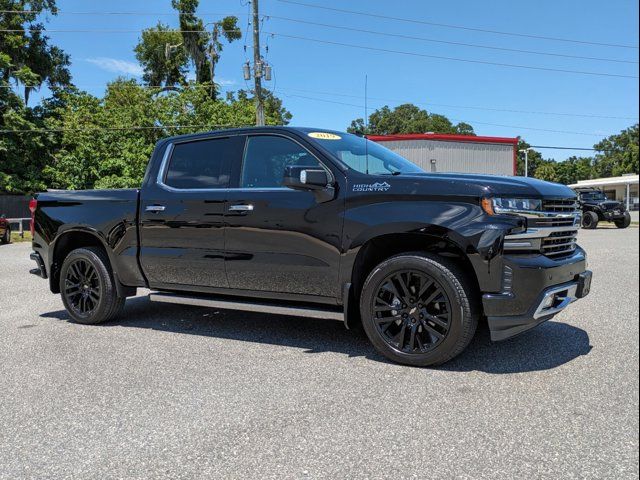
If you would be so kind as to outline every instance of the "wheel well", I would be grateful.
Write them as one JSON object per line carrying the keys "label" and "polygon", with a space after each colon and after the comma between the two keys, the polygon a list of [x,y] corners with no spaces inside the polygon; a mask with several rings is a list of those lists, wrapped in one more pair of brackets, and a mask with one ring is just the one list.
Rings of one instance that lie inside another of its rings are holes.
{"label": "wheel well", "polygon": [[89,247],[96,247],[101,249],[106,252],[102,243],[95,235],[85,232],[70,232],[59,238],[56,242],[51,263],[50,288],[53,293],[60,293],[59,282],[61,268],[64,261],[70,252],[78,248]]}
{"label": "wheel well", "polygon": [[352,285],[352,302],[357,304],[364,282],[374,267],[386,259],[405,252],[414,252],[419,251],[432,253],[445,258],[458,264],[463,272],[467,275],[467,279],[476,292],[480,291],[477,278],[471,263],[462,249],[452,242],[443,238],[431,235],[407,233],[408,234],[392,234],[380,236],[370,240],[361,247],[353,267],[351,279]]}

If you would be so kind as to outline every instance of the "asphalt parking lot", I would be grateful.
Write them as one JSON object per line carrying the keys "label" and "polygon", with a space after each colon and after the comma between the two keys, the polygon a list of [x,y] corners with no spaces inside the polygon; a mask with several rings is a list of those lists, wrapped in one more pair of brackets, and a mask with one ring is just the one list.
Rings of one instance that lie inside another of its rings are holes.
{"label": "asphalt parking lot", "polygon": [[104,326],[83,326],[69,322],[59,297],[49,293],[46,282],[30,274],[29,244],[0,245],[0,478],[385,478],[638,478],[639,228],[623,230],[600,229],[580,232],[580,243],[587,249],[594,278],[591,295],[536,330],[501,344],[490,344],[486,327],[482,327],[466,353],[440,369],[419,369],[391,364],[375,353],[363,334],[345,331],[341,323],[148,303],[144,296],[129,301],[122,319]]}

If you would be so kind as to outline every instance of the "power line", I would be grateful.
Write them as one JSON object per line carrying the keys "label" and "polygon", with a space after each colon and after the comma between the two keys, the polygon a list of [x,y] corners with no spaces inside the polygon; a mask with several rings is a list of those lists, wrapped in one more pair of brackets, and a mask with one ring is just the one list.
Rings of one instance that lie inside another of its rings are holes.
{"label": "power line", "polygon": [[[637,121],[638,117],[617,116],[607,115],[541,111],[533,111],[514,109],[479,106],[461,105],[414,101],[407,99],[394,99],[383,97],[369,96],[369,99],[398,104],[409,103],[420,106],[431,107],[438,107],[458,109],[467,109],[485,111],[525,114],[572,117],[610,119],[619,120],[628,120]],[[310,90],[290,87],[285,87],[285,89],[279,88],[273,92],[282,94],[290,97],[297,96],[301,98],[306,98],[291,92],[298,92],[322,95],[328,95],[336,97],[353,98],[361,99],[363,95],[359,95],[325,91]],[[137,88],[153,90],[152,89],[171,91],[179,91],[183,89],[209,89],[211,85],[199,84],[167,86],[163,85],[144,85],[136,84]],[[0,88],[40,88],[46,85],[0,85]],[[105,84],[84,84],[80,86],[74,85],[78,88],[105,88]],[[347,106],[362,107],[361,105],[327,100],[328,103],[342,104]],[[220,86],[221,90],[232,92],[238,90],[233,88]]]}
{"label": "power line", "polygon": [[638,76],[602,72],[584,71],[525,65],[485,61],[454,57],[442,56],[388,49],[359,45],[345,43],[299,36],[283,34],[274,32],[264,32],[267,34],[280,37],[307,41],[331,45],[388,53],[434,59],[495,66],[522,69],[553,72],[585,75],[624,78],[638,79]]}
{"label": "power line", "polygon": [[[157,30],[153,27],[142,29],[131,29],[127,30],[119,29],[0,29],[0,33],[21,33],[25,32],[34,33],[141,33],[149,31],[160,34],[167,33],[211,33],[206,30],[183,30],[177,29]],[[221,29],[222,32],[237,32],[241,29],[234,29],[230,30]]]}
{"label": "power line", "polygon": [[500,51],[557,57],[620,63],[638,64],[638,61],[584,56],[529,50],[500,47],[479,44],[440,40],[403,34],[398,34],[358,28],[315,22],[292,18],[269,15],[267,18],[271,18],[281,20],[342,30],[392,37],[436,43],[460,46]]}
{"label": "power line", "polygon": [[297,5],[307,7],[369,17],[418,24],[435,26],[445,28],[455,29],[510,36],[539,39],[553,41],[581,44],[623,48],[638,49],[638,46],[622,44],[597,42],[574,39],[513,32],[500,31],[466,26],[440,23],[426,21],[392,16],[337,8],[291,0],[278,0],[279,2]]}
{"label": "power line", "polygon": [[569,150],[584,151],[606,151],[593,148],[576,147],[556,146],[543,146],[533,145],[529,148],[544,149]]}
{"label": "power line", "polygon": [[[54,15],[89,15],[102,16],[106,15],[121,16],[148,16],[152,15],[157,16],[181,16],[192,15],[191,13],[175,12],[149,12],[105,11],[57,11]],[[0,14],[22,14],[29,15],[34,14],[38,15],[47,13],[31,10],[0,10]],[[198,16],[241,16],[247,14],[231,13],[198,13]]]}
{"label": "power line", "polygon": [[[498,124],[479,121],[474,120],[449,117],[449,120],[472,124],[494,126],[513,129],[537,131],[551,133],[556,133],[576,135],[590,136],[602,138],[604,135],[586,132],[567,131],[563,130],[546,129],[533,127],[520,126],[514,125]],[[305,96],[294,94],[289,94],[283,93],[285,96],[310,100],[347,106],[362,109],[364,105],[346,103],[344,102],[335,101],[319,98]]]}
{"label": "power line", "polygon": [[125,131],[129,130],[136,131],[170,129],[206,129],[229,128],[237,128],[246,127],[249,125],[237,124],[229,124],[225,125],[175,125],[153,126],[138,126],[116,127],[100,127],[56,128],[34,129],[8,129],[0,130],[0,133],[54,133],[77,132],[110,131]]}
{"label": "power line", "polygon": [[[517,49],[470,43],[434,39],[403,34],[398,34],[323,23],[307,21],[299,19],[269,15],[261,19],[275,19],[348,31],[391,37],[422,41],[443,44],[499,51],[565,58],[629,64],[638,64],[638,61],[576,55],[521,49]],[[23,29],[0,29],[0,33],[21,33],[25,32],[34,33],[91,33],[114,34],[141,33],[149,30],[154,31],[153,27],[142,29],[47,29],[43,28]],[[168,29],[157,33],[210,33],[206,30],[192,30]],[[238,30],[223,30],[227,32]]]}
{"label": "power line", "polygon": [[[393,103],[410,103],[423,106],[482,110],[500,112],[528,114],[558,116],[611,119],[626,120],[638,120],[638,117],[631,117],[589,114],[568,113],[560,112],[532,111],[491,107],[457,105],[426,102],[421,102],[411,101],[406,99],[402,100],[379,97],[375,97],[369,96],[369,99]],[[287,88],[284,90],[296,91],[324,95],[330,95],[338,97],[362,98],[361,95],[348,94],[324,91],[318,91],[293,88]]]}

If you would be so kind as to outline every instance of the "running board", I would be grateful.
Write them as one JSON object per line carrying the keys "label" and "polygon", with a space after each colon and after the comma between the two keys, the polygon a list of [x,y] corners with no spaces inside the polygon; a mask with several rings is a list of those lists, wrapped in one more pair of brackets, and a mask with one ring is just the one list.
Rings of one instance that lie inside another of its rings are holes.
{"label": "running board", "polygon": [[343,321],[345,316],[343,311],[317,308],[284,306],[285,305],[263,302],[254,302],[238,301],[227,298],[223,299],[205,296],[195,296],[170,293],[149,293],[149,301],[156,302],[187,305],[222,309],[247,311],[261,313],[294,316],[310,318],[329,319]]}

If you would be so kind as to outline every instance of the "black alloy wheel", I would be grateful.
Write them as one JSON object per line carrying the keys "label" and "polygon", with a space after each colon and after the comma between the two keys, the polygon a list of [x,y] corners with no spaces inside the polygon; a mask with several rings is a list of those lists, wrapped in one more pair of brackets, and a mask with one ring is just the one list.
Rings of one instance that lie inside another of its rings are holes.
{"label": "black alloy wheel", "polygon": [[118,295],[116,284],[107,254],[103,249],[95,247],[85,247],[74,250],[65,258],[60,272],[59,285],[63,302],[71,318],[75,321],[82,324],[94,325],[113,319],[121,312],[125,302],[125,297]]}
{"label": "black alloy wheel", "polygon": [[423,272],[415,270],[407,270],[392,273],[381,281],[370,309],[374,316],[373,321],[379,334],[390,347],[405,354],[423,354],[433,349],[443,341],[448,334],[451,323],[451,303],[441,285],[430,276]]}
{"label": "black alloy wheel", "polygon": [[100,281],[96,268],[87,260],[81,258],[73,261],[68,267],[65,278],[63,295],[65,295],[68,304],[75,314],[81,317],[88,317],[93,313],[100,303],[101,295]]}

